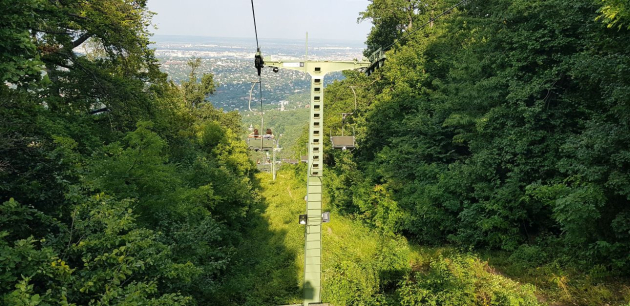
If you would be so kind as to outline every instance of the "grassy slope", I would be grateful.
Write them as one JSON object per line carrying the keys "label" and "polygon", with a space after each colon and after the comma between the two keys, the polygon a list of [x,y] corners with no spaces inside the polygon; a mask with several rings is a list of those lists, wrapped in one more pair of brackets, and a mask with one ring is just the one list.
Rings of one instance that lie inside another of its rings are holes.
{"label": "grassy slope", "polygon": [[538,289],[539,299],[553,306],[578,305],[598,306],[603,305],[617,305],[630,306],[630,280],[611,276],[610,272],[597,265],[587,272],[573,268],[568,268],[556,262],[537,265],[523,264],[516,256],[503,252],[485,252],[479,256],[486,259],[501,274],[521,282],[535,285]]}
{"label": "grassy slope", "polygon": [[[323,300],[337,306],[346,305],[422,305],[430,303],[441,305],[537,305],[534,286],[523,286],[499,274],[477,257],[446,248],[424,248],[410,245],[403,237],[382,235],[357,222],[334,213],[331,222],[324,225],[323,232],[324,245],[323,260]],[[301,172],[291,169],[285,169],[279,173],[277,181],[273,182],[269,173],[257,174],[263,198],[260,205],[256,209],[261,213],[251,219],[255,226],[242,245],[232,265],[231,277],[220,290],[216,298],[223,305],[276,305],[300,303],[303,259],[303,228],[297,222],[297,217],[304,209],[305,186]],[[494,301],[500,304],[488,304]]]}
{"label": "grassy slope", "polygon": [[301,293],[300,286],[303,252],[303,235],[302,228],[297,225],[297,215],[303,211],[303,197],[306,187],[286,177],[291,174],[279,173],[277,183],[272,182],[270,173],[258,173],[257,177],[262,191],[262,198],[259,205],[251,214],[251,221],[252,227],[239,248],[229,271],[230,276],[218,291],[216,298],[216,305],[252,306],[292,304],[301,302]]}

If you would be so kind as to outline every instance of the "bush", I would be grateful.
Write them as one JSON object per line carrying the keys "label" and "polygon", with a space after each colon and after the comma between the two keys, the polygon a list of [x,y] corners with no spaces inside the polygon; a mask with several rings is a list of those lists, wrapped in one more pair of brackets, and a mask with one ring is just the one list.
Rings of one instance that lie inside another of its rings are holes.
{"label": "bush", "polygon": [[413,273],[407,280],[403,281],[400,288],[397,292],[400,305],[462,305],[508,305],[512,306],[539,305],[534,293],[535,289],[531,286],[524,286],[493,273],[492,269],[486,263],[471,255],[457,255],[447,258],[440,256],[432,261],[428,266],[427,270]]}

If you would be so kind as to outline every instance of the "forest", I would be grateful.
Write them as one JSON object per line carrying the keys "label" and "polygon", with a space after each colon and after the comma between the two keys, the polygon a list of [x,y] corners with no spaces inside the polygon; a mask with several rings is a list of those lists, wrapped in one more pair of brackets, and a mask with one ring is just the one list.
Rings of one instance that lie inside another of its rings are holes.
{"label": "forest", "polygon": [[349,109],[352,96],[347,85],[361,87],[361,114],[355,118],[360,147],[354,154],[333,154],[328,162],[334,166],[331,181],[332,205],[387,231],[402,234],[420,243],[437,244],[445,243],[475,248],[498,249],[535,256],[534,262],[554,258],[588,267],[596,265],[626,275],[630,272],[630,125],[630,65],[630,20],[624,19],[626,6],[613,1],[600,8],[590,1],[498,1],[470,2],[463,10],[407,36],[396,37],[399,28],[411,27],[448,6],[419,10],[426,13],[411,17],[390,15],[375,1],[364,14],[376,22],[367,42],[368,46],[387,45],[388,40],[399,38],[404,41],[389,52],[385,67],[369,78],[359,74],[350,74],[348,80],[328,88],[329,95],[345,97],[347,102],[327,108],[329,113]]}
{"label": "forest", "polygon": [[[334,219],[324,227],[323,300],[336,305],[630,305],[630,9],[625,0],[433,0],[371,0],[358,19],[374,24],[366,42],[365,56],[388,45],[386,64],[370,76],[352,70],[326,88],[326,131],[339,131],[342,113],[353,111],[344,128],[355,131],[357,149],[337,151],[325,144],[324,202]],[[215,108],[211,101],[217,86],[210,71],[201,71],[199,59],[190,59],[187,79],[178,84],[168,81],[150,47],[151,16],[146,0],[96,0],[92,1],[0,0],[0,279],[0,305],[274,305],[300,303],[303,230],[296,218],[304,209],[306,165],[286,166],[276,182],[257,170],[243,139],[246,131],[240,114]],[[296,155],[305,150],[307,132],[293,120],[274,118],[275,122],[289,122],[291,127],[274,127],[295,134],[285,141]]]}

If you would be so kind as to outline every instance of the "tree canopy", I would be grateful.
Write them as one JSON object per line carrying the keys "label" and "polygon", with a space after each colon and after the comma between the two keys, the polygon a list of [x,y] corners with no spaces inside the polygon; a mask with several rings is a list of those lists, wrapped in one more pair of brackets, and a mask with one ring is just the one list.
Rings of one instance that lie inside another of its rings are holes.
{"label": "tree canopy", "polygon": [[[510,260],[534,263],[548,262],[604,270],[614,275],[630,276],[630,27],[627,2],[616,0],[537,1],[517,0],[457,1],[373,0],[358,19],[371,21],[374,26],[367,39],[367,53],[390,45],[385,66],[369,77],[355,71],[326,88],[328,114],[352,113],[343,126],[358,137],[356,151],[334,151],[327,146],[325,183],[332,208],[372,229],[367,237],[380,237],[365,254],[385,260],[365,265],[346,259],[332,268],[331,288],[338,289],[337,301],[353,304],[440,303],[479,301],[477,292],[489,293],[495,302],[523,296],[528,304],[536,304],[534,292],[510,282],[510,288],[497,290],[501,281],[484,282],[487,266],[470,256],[424,261],[427,267],[409,267],[408,250],[399,246],[404,240],[431,245],[451,245],[469,250],[502,250],[510,253]],[[209,305],[252,284],[247,264],[267,262],[246,259],[253,247],[243,245],[243,234],[268,228],[261,216],[264,209],[254,173],[256,169],[241,138],[244,132],[240,114],[215,108],[210,101],[217,86],[213,75],[199,70],[199,59],[191,59],[189,79],[179,84],[168,82],[149,46],[151,16],[146,1],[116,0],[78,1],[0,0],[0,193],[0,268],[0,305]],[[284,253],[271,262],[286,265],[291,256],[267,232],[252,236],[275,241],[264,254]],[[333,132],[342,128],[341,115],[328,115],[324,129]],[[462,5],[425,27],[419,27],[458,2]],[[285,295],[297,291],[291,279],[281,281]],[[269,185],[270,190],[287,190],[292,202],[291,185]],[[414,280],[416,270],[427,270],[422,280]],[[349,281],[339,278],[344,271],[356,277]],[[259,274],[270,269],[265,265],[252,271]],[[251,296],[246,295],[231,302],[240,303]],[[295,172],[305,171],[306,165],[297,165]],[[373,256],[391,249],[393,254]],[[291,219],[288,210],[281,223]]]}
{"label": "tree canopy", "polygon": [[[354,117],[359,147],[354,153],[329,151],[333,174],[331,197],[337,208],[387,231],[404,234],[419,242],[439,245],[444,243],[488,249],[500,249],[516,252],[535,246],[554,259],[586,266],[600,264],[627,275],[630,270],[629,220],[628,149],[630,142],[629,107],[630,32],[623,25],[625,8],[621,1],[516,1],[495,0],[468,2],[429,26],[409,33],[388,52],[386,65],[369,78],[347,73],[348,79],[328,89],[328,96],[345,97],[328,109],[328,113],[339,112],[347,107],[352,96],[347,94],[349,85],[360,87],[362,109]],[[392,28],[376,19],[368,43],[383,44],[375,39]],[[456,1],[434,1],[435,13],[451,7]],[[432,11],[418,10],[414,20],[429,20]],[[374,0],[364,15],[373,18],[378,2]]]}
{"label": "tree canopy", "polygon": [[197,71],[198,61],[192,60],[189,80],[180,85],[167,82],[149,46],[150,13],[144,1],[111,0],[85,1],[2,1],[0,40],[0,182],[0,266],[6,267],[0,275],[0,305],[205,305],[219,285],[237,246],[250,209],[257,201],[251,175],[255,169],[239,136],[242,128],[239,114],[214,108],[207,97],[214,92],[214,75]]}

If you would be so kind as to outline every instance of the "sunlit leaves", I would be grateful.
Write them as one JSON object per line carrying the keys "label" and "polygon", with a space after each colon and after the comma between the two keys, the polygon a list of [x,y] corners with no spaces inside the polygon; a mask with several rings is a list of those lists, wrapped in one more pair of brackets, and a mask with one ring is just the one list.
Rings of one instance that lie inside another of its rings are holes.
{"label": "sunlit leaves", "polygon": [[599,1],[602,6],[600,10],[601,14],[598,18],[602,20],[610,28],[616,27],[620,29],[626,27],[630,30],[630,5],[627,1],[621,0],[603,0]]}

